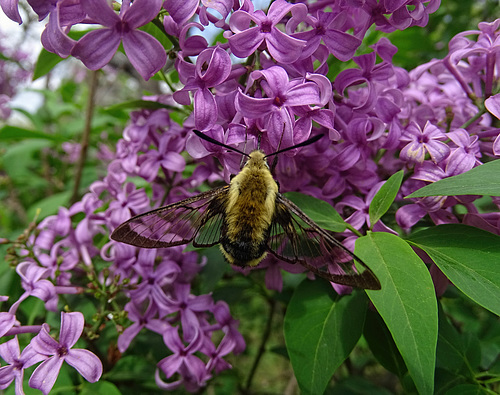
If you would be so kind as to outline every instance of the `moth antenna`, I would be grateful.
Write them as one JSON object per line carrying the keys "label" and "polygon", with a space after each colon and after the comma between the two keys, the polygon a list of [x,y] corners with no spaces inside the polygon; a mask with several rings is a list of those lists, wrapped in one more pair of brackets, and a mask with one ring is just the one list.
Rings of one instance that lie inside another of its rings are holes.
{"label": "moth antenna", "polygon": [[[274,175],[274,171],[277,165],[278,157],[279,156],[275,156],[272,164],[270,170],[272,175],[273,173]],[[277,151],[278,152],[279,152],[282,141],[284,134],[286,125],[284,123],[283,127],[283,131],[278,144]]]}
{"label": "moth antenna", "polygon": [[301,143],[283,149],[267,155],[265,156],[266,158],[275,155],[277,155],[290,150],[306,146],[314,143],[324,137],[324,134],[320,134],[313,137]]}
{"label": "moth antenna", "polygon": [[[248,129],[249,128],[245,127],[245,136],[244,147],[243,151],[247,152],[246,151],[247,142],[248,136]],[[241,158],[240,165],[240,169],[242,169],[244,164],[244,157],[246,156],[242,156]]]}
{"label": "moth antenna", "polygon": [[227,149],[238,153],[244,156],[248,157],[250,155],[242,151],[218,141],[212,138],[197,130],[192,131],[196,134],[195,135],[204,140]]}

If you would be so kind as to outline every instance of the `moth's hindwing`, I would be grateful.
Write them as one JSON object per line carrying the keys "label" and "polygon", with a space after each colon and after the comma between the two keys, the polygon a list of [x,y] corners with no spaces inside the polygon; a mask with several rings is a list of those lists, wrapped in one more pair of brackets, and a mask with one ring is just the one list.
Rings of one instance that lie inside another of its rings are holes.
{"label": "moth's hindwing", "polygon": [[224,221],[225,209],[229,189],[227,185],[200,194],[196,196],[135,216],[122,224],[115,229],[111,236],[113,240],[144,248],[164,248],[188,243],[192,241],[195,247],[209,247],[218,243],[221,236],[221,227]]}
{"label": "moth's hindwing", "polygon": [[[271,253],[278,258],[290,263],[299,263],[315,274],[335,283],[367,289],[381,289],[380,282],[374,274],[363,261],[346,248],[327,231],[321,228],[292,202],[280,194],[276,198],[276,212],[271,226],[268,247]],[[358,267],[353,266],[355,261],[359,263]]]}

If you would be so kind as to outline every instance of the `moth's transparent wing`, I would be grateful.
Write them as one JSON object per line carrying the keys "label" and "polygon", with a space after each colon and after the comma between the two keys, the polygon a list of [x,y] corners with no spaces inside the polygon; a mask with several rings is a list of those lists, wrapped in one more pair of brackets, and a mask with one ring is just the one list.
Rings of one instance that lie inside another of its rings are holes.
{"label": "moth's transparent wing", "polygon": [[228,185],[220,188],[213,189],[190,198],[135,216],[117,227],[111,235],[111,239],[143,248],[164,248],[188,243],[192,241],[195,247],[209,247],[219,242],[221,229],[224,219],[228,190]]}
{"label": "moth's transparent wing", "polygon": [[[270,252],[278,258],[290,263],[299,263],[315,274],[335,283],[366,289],[380,289],[380,282],[374,274],[363,261],[346,248],[327,231],[321,228],[304,213],[292,202],[283,196],[278,194],[276,205],[275,217],[271,226],[268,245]],[[359,263],[358,268],[354,266],[355,261]]]}

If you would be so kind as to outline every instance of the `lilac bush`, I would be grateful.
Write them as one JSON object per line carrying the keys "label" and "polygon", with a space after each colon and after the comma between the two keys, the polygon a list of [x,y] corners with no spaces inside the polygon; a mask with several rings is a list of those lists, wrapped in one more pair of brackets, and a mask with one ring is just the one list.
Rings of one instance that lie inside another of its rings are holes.
{"label": "lilac bush", "polygon": [[[495,94],[498,90],[499,21],[480,23],[477,30],[460,33],[450,41],[448,55],[406,71],[392,61],[398,50],[386,36],[369,46],[363,42],[374,29],[385,33],[425,26],[440,4],[440,0],[291,2],[276,0],[265,10],[256,9],[251,1],[216,1],[138,0],[112,4],[104,0],[58,0],[28,3],[46,25],[41,40],[46,50],[64,58],[73,56],[93,71],[107,66],[122,43],[125,56],[143,79],[160,78],[170,90],[167,94],[139,97],[145,107],[134,110],[107,164],[107,176],[94,182],[79,201],[32,226],[12,244],[7,258],[19,277],[23,293],[15,300],[3,298],[8,307],[0,315],[0,355],[8,365],[0,367],[0,389],[15,381],[15,393],[22,393],[23,370],[38,363],[27,384],[49,394],[64,361],[93,383],[114,366],[98,347],[100,337],[113,336],[107,352],[126,356],[142,333],[162,340],[162,357],[157,359],[154,377],[159,389],[197,392],[223,371],[245,350],[245,341],[227,304],[210,293],[196,294],[196,280],[209,263],[206,256],[183,246],[154,250],[140,249],[108,239],[111,231],[132,216],[197,194],[202,189],[228,180],[240,169],[240,156],[193,136],[192,129],[199,129],[214,139],[247,151],[259,145],[267,153],[291,146],[323,132],[327,137],[315,144],[280,155],[274,175],[283,192],[299,192],[327,202],[337,209],[347,224],[339,231],[349,249],[381,231],[393,237],[410,235],[409,242],[430,270],[437,294],[442,296],[450,282],[486,309],[499,314],[498,306],[482,302],[482,295],[472,295],[422,244],[410,238],[419,229],[450,224],[465,224],[500,235],[499,212],[485,212],[476,202],[485,194],[472,191],[405,198],[424,186],[459,175],[493,161],[500,153],[500,100]],[[368,293],[389,329],[418,391],[432,393],[438,316],[433,289],[430,297],[428,338],[430,374],[417,371],[412,358],[373,291]],[[49,324],[27,325],[18,313],[20,305],[33,298],[41,299],[47,312],[61,312],[60,339],[51,338]],[[269,257],[254,271],[265,270],[268,290],[283,290],[283,271],[303,273],[304,269]],[[391,299],[389,279],[373,260],[358,244],[355,249],[380,278],[387,305]],[[285,333],[288,349],[301,389],[313,391],[300,375],[290,331]],[[10,19],[22,24],[17,1],[0,0],[1,8]],[[381,215],[373,216],[372,207],[380,202],[390,185],[394,195]],[[218,30],[217,42],[209,44],[202,32],[207,27]],[[77,40],[69,33],[75,25],[92,29]],[[18,342],[18,335],[33,334],[22,351]],[[392,185],[388,179],[403,169],[404,180]],[[82,335],[91,350],[72,348]],[[411,330],[418,333],[418,319],[409,318]],[[94,301],[83,310],[78,312],[83,299]],[[408,259],[416,255],[404,242]],[[341,295],[353,290],[334,286]],[[498,198],[491,202],[498,209]],[[500,286],[495,276],[493,286]]]}

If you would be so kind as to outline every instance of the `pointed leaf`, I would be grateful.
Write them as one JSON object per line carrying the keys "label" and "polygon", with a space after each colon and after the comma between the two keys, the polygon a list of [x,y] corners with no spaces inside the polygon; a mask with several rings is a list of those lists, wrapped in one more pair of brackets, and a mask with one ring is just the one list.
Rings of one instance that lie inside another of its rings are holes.
{"label": "pointed leaf", "polygon": [[445,224],[419,231],[409,237],[408,241],[426,252],[451,282],[465,294],[477,303],[496,314],[500,316],[500,265],[500,236],[491,233],[477,228],[459,224]]}
{"label": "pointed leaf", "polygon": [[[468,351],[464,340],[464,336],[459,333],[448,321],[444,312],[440,306],[439,311],[439,332],[436,356],[437,355],[436,367],[446,370],[453,374],[467,377],[472,380],[474,376],[474,371],[470,368],[474,368],[480,362],[476,357],[474,361],[470,361]],[[479,346],[475,348],[479,352]]]}
{"label": "pointed leaf", "polygon": [[435,292],[428,269],[407,243],[391,233],[371,233],[357,240],[355,253],[362,259],[367,262],[378,277],[381,283],[381,291],[367,291],[368,295],[388,327],[418,390],[422,394],[429,394],[433,393],[434,379],[435,355],[438,329],[437,320],[437,308]]}
{"label": "pointed leaf", "polygon": [[116,386],[116,385],[108,381],[104,381],[100,381],[95,383],[91,383],[84,381],[82,385],[82,389],[80,393],[82,395],[121,395],[120,390]]}
{"label": "pointed leaf", "polygon": [[500,172],[500,160],[496,160],[491,162],[481,165],[472,169],[465,173],[440,180],[424,187],[414,192],[405,198],[432,196],[443,196],[474,195],[500,196],[500,177],[497,176]]}
{"label": "pointed leaf", "polygon": [[376,194],[373,199],[370,205],[369,209],[369,213],[370,223],[372,227],[387,211],[390,207],[396,197],[402,182],[404,172],[405,171],[401,170],[390,177],[382,186]]}
{"label": "pointed leaf", "polygon": [[[64,58],[62,58],[58,55],[50,52],[42,48],[39,54],[38,58],[36,62],[35,67],[33,74],[33,82],[39,78],[44,76],[50,72],[57,64],[64,60]],[[77,40],[83,36],[87,31],[70,31],[68,35],[71,39]]]}
{"label": "pointed leaf", "polygon": [[41,49],[40,53],[36,62],[33,74],[33,82],[39,78],[44,76],[50,72],[57,64],[65,59],[56,54],[50,52],[45,49]]}
{"label": "pointed leaf", "polygon": [[343,232],[346,228],[346,224],[342,218],[338,213],[331,205],[324,201],[313,197],[296,192],[288,192],[283,195],[291,200],[305,212],[309,218],[313,220],[319,226],[327,230],[338,232]]}
{"label": "pointed leaf", "polygon": [[298,383],[303,394],[319,394],[323,393],[334,372],[348,356],[360,337],[366,310],[366,299],[363,293],[357,293],[340,297],[333,290],[329,283],[322,281],[310,281],[306,280],[299,285],[292,297],[285,316],[284,329],[286,346]]}
{"label": "pointed leaf", "polygon": [[363,332],[363,335],[367,342],[373,354],[380,364],[385,368],[396,375],[401,379],[408,371],[408,370],[405,364],[389,330],[379,314],[374,311],[368,310]]}
{"label": "pointed leaf", "polygon": [[0,141],[13,140],[28,139],[26,138],[43,139],[53,141],[64,141],[64,138],[60,136],[48,134],[41,131],[27,129],[25,128],[7,125],[0,128]]}
{"label": "pointed leaf", "polygon": [[147,100],[134,100],[130,101],[124,102],[118,104],[107,107],[104,111],[113,111],[125,109],[149,109],[153,110],[160,109],[164,108],[170,110],[179,111],[179,108],[170,105],[164,104],[160,102]]}
{"label": "pointed leaf", "polygon": [[479,384],[462,384],[452,388],[446,392],[446,395],[484,395],[492,393],[488,391],[484,388],[484,387]]}

